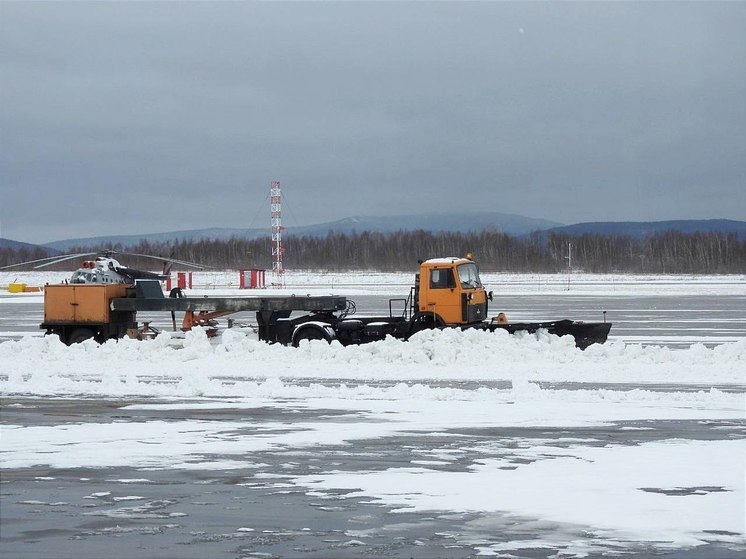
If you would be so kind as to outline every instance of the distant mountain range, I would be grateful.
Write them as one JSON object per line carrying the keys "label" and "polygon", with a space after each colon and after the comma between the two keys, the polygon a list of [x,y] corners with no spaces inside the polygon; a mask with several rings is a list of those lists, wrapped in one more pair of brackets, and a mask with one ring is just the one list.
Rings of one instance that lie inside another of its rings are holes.
{"label": "distant mountain range", "polygon": [[55,255],[60,252],[52,248],[8,239],[0,238],[0,249],[11,249],[16,251],[24,249],[31,251],[39,249],[51,256]]}
{"label": "distant mountain range", "polygon": [[[416,230],[465,232],[493,229],[517,236],[562,225],[561,223],[517,215],[491,212],[451,214],[428,214],[397,216],[361,216],[306,226],[286,227],[284,234],[290,236],[324,236],[331,232],[348,234],[363,231],[387,233],[398,231],[412,231]],[[169,242],[184,240],[245,238],[252,239],[270,235],[270,227],[249,229],[231,228],[214,228],[139,235],[94,237],[62,240],[48,243],[42,246],[64,251],[77,246],[92,246],[120,244],[124,246],[137,245],[141,239],[151,242]]]}
{"label": "distant mountain range", "polygon": [[570,235],[599,234],[618,236],[627,236],[637,239],[641,239],[654,234],[672,230],[684,233],[707,232],[715,232],[727,234],[733,233],[742,238],[746,238],[746,222],[722,219],[713,219],[711,220],[679,220],[652,222],[593,222],[553,227],[541,232],[546,233],[551,232]]}
{"label": "distant mountain range", "polygon": [[[746,221],[718,219],[710,220],[684,220],[649,222],[596,222],[565,225],[547,220],[532,218],[518,215],[484,212],[485,213],[433,214],[377,217],[369,216],[351,217],[336,221],[307,226],[287,227],[284,234],[288,236],[324,236],[331,232],[348,234],[363,231],[387,233],[418,230],[433,231],[474,232],[486,229],[496,230],[518,237],[539,231],[546,236],[550,232],[574,235],[590,234],[623,235],[639,239],[652,234],[673,230],[685,233],[704,232],[735,233],[741,238],[746,238]],[[171,242],[183,240],[246,238],[251,239],[270,235],[269,228],[242,229],[238,228],[210,228],[205,229],[122,236],[106,236],[60,240],[40,246],[51,253],[64,252],[76,246],[100,246],[120,244],[124,246],[133,246],[144,240],[151,242]],[[33,249],[36,245],[0,238],[0,248]]]}

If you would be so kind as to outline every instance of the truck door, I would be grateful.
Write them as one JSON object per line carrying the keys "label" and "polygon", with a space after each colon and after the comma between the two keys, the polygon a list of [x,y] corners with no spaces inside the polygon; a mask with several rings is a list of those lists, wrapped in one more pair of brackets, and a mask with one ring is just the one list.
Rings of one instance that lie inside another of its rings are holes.
{"label": "truck door", "polygon": [[431,268],[428,275],[428,287],[424,294],[425,296],[420,295],[421,299],[420,310],[426,312],[433,312],[440,316],[447,324],[459,323],[461,320],[461,311],[460,294],[456,282],[452,266],[451,267]]}

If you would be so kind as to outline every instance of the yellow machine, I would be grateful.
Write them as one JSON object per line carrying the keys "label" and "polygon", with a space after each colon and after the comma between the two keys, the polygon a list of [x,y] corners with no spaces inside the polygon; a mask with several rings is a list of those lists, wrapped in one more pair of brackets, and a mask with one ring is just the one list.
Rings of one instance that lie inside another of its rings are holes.
{"label": "yellow machine", "polygon": [[[449,326],[469,324],[484,321],[487,315],[487,300],[492,296],[487,294],[480,280],[477,265],[469,258],[432,259],[420,263],[420,274],[415,296],[418,311],[432,317],[433,324],[437,326]],[[422,318],[421,322],[427,322],[427,318]]]}
{"label": "yellow machine", "polygon": [[49,285],[45,287],[44,308],[44,319],[46,324],[64,324],[72,322],[80,324],[94,324],[111,322],[109,303],[110,298],[125,296],[126,287],[121,284],[98,285],[94,284],[62,285]]}
{"label": "yellow machine", "polygon": [[122,337],[130,328],[136,328],[135,313],[129,312],[111,311],[110,304],[111,299],[126,296],[127,287],[122,284],[61,284],[44,286],[44,323],[40,326],[48,332],[56,334],[67,343],[75,343],[94,337],[100,341],[113,337]]}

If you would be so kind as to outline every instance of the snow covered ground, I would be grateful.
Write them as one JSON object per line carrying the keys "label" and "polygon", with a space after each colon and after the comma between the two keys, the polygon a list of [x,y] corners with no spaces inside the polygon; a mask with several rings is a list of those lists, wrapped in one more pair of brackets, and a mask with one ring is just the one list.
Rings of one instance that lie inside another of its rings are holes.
{"label": "snow covered ground", "polygon": [[[501,517],[501,531],[483,522],[477,538],[472,528],[452,537],[478,555],[514,557],[530,550],[565,556],[686,550],[704,546],[735,553],[746,550],[745,491],[746,277],[585,276],[557,276],[487,275],[482,280],[502,298],[513,294],[549,308],[561,300],[624,301],[632,310],[665,322],[661,309],[699,301],[732,322],[727,334],[706,340],[696,324],[667,333],[683,343],[629,343],[638,333],[629,324],[627,334],[580,352],[569,338],[470,331],[421,332],[407,343],[392,339],[352,348],[312,341],[297,349],[260,343],[250,329],[227,330],[217,342],[194,330],[177,346],[168,332],[149,342],[123,340],[66,347],[55,338],[30,335],[0,343],[0,394],[19,411],[40,401],[90,400],[112,402],[123,418],[89,417],[57,422],[2,423],[0,459],[3,472],[134,467],[145,480],[154,471],[243,471],[239,485],[285,487],[317,499],[376,503],[399,515],[473,514],[485,519]],[[358,295],[406,296],[410,274],[317,274],[289,275],[287,289],[268,292]],[[195,294],[237,294],[229,273],[195,275]],[[22,302],[39,306],[40,295],[0,295],[0,314]],[[363,548],[383,527],[346,531],[347,537]],[[283,412],[282,420],[260,421],[254,413],[258,408]],[[6,277],[2,281],[55,282],[53,275]],[[321,457],[313,468],[303,463],[299,456]],[[220,421],[204,419],[207,413],[222,413]],[[507,523],[513,527],[510,538],[501,537]],[[525,311],[540,317],[541,307]],[[144,413],[148,420],[126,419]]]}
{"label": "snow covered ground", "polygon": [[[508,295],[519,293],[554,294],[568,291],[578,294],[628,294],[638,296],[661,294],[714,295],[729,295],[738,289],[742,295],[746,294],[746,275],[689,275],[603,274],[542,274],[490,273],[481,273],[482,284],[498,293]],[[287,270],[285,277],[286,291],[270,288],[271,293],[296,292],[304,288],[311,289],[313,293],[355,294],[380,293],[406,295],[414,278],[414,273],[361,271],[337,273],[308,270]],[[235,271],[192,271],[193,287],[195,291],[214,295],[224,293],[235,295],[239,285],[239,273]],[[47,283],[59,283],[71,277],[72,271],[42,272],[0,271],[0,290],[12,283],[25,283],[29,285],[43,285]],[[267,271],[267,284],[272,282],[271,272]],[[263,290],[250,290],[251,295]]]}

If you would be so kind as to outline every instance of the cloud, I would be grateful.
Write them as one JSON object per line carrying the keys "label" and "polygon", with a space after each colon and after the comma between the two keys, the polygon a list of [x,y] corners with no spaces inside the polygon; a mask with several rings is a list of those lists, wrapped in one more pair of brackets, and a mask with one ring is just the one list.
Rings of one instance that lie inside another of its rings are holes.
{"label": "cloud", "polygon": [[271,179],[280,179],[300,224],[354,215],[490,209],[568,222],[609,219],[744,218],[746,165],[746,4],[455,3],[431,4],[296,4],[4,3],[0,5],[0,159],[3,196],[0,211],[5,236],[32,242],[87,235],[106,226],[115,234],[199,226],[262,226],[247,222],[265,200]]}

